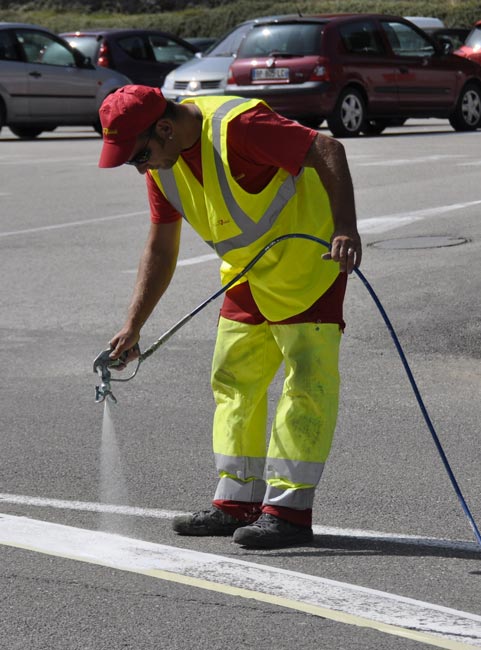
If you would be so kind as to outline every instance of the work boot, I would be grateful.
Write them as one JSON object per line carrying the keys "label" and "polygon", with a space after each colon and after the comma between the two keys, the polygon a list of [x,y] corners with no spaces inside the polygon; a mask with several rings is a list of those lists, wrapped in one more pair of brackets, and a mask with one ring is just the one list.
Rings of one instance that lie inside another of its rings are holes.
{"label": "work boot", "polygon": [[237,519],[217,508],[213,506],[208,510],[188,514],[175,516],[173,520],[173,530],[181,535],[200,536],[231,536],[238,528],[247,525],[248,521]]}
{"label": "work boot", "polygon": [[301,546],[313,540],[313,532],[311,527],[299,526],[267,513],[263,513],[254,523],[243,527],[235,531],[233,538],[234,542],[243,546],[254,548],[280,548],[290,546]]}

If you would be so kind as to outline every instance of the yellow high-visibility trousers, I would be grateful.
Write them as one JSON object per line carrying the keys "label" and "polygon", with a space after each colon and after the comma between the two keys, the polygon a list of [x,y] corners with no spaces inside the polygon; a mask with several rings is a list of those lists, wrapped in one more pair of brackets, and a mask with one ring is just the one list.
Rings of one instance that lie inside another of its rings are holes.
{"label": "yellow high-visibility trousers", "polygon": [[[246,324],[220,317],[212,368],[212,385],[216,406],[213,428],[213,446],[219,478],[215,499],[255,502],[298,509],[312,508],[314,493],[330,450],[338,413],[339,385],[338,359],[341,334],[339,325],[323,323],[281,324],[264,323],[257,325]],[[270,440],[266,440],[268,409],[268,388],[282,363],[285,368],[284,386],[273,418]]]}

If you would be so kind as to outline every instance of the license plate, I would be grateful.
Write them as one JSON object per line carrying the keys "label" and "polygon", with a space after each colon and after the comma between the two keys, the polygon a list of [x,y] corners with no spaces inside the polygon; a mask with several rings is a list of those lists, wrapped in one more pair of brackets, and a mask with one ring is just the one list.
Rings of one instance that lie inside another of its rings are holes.
{"label": "license plate", "polygon": [[252,81],[267,80],[289,80],[289,68],[256,68],[252,70]]}

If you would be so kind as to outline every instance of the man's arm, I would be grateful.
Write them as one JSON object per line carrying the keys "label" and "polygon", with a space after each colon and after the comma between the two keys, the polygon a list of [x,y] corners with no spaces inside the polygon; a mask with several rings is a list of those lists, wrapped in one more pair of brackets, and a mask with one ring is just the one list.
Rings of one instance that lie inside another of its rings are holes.
{"label": "man's arm", "polygon": [[313,141],[304,159],[303,166],[315,168],[329,196],[334,224],[334,232],[331,242],[331,252],[323,257],[340,263],[340,270],[350,273],[354,266],[360,266],[362,251],[361,243],[357,227],[353,185],[343,145],[338,141],[332,138],[318,134]]}
{"label": "man's arm", "polygon": [[[126,321],[123,327],[111,340],[110,344],[113,350],[110,358],[117,359],[123,351],[129,350],[139,341],[140,331],[169,285],[175,270],[180,242],[181,220],[175,222],[164,224],[151,224],[149,235],[140,262],[136,282]],[[138,355],[134,353],[127,358],[129,362]]]}

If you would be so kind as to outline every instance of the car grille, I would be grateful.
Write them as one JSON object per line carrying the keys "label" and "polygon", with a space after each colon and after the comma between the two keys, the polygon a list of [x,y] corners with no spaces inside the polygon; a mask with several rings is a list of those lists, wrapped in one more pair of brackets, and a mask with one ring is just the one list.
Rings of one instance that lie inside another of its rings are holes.
{"label": "car grille", "polygon": [[[201,89],[207,89],[207,90],[220,88],[223,80],[211,80],[209,81],[201,81],[200,84]],[[174,85],[174,89],[179,90],[186,90],[190,81],[175,81]]]}

